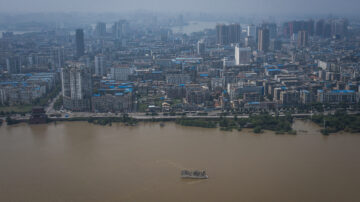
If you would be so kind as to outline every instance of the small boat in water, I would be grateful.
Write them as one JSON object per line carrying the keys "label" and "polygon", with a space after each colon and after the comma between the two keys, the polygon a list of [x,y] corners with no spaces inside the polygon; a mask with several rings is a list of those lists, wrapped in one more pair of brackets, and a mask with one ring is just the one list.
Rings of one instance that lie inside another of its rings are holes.
{"label": "small boat in water", "polygon": [[164,127],[166,125],[164,123],[160,123],[160,127]]}
{"label": "small boat in water", "polygon": [[181,173],[181,178],[186,179],[208,179],[208,176],[205,171],[195,170],[196,171],[182,170]]}

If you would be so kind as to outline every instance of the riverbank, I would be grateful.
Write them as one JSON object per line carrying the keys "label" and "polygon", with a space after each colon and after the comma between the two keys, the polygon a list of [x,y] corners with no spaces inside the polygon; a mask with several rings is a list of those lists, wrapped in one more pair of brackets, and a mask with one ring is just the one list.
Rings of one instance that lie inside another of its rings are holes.
{"label": "riverbank", "polygon": [[338,111],[333,115],[317,115],[312,117],[311,120],[318,125],[324,127],[321,131],[323,135],[328,135],[332,133],[336,133],[342,131],[348,132],[351,133],[360,133],[360,114],[349,115],[342,111]]}
{"label": "riverbank", "polygon": [[293,122],[293,117],[289,116],[282,117],[276,116],[275,117],[267,114],[262,114],[260,115],[251,116],[248,118],[239,118],[235,116],[232,118],[221,117],[216,120],[194,119],[185,118],[177,119],[175,123],[185,126],[191,126],[207,128],[215,128],[220,127],[221,130],[225,131],[229,131],[236,130],[240,131],[244,128],[252,128],[254,133],[261,133],[265,130],[273,131],[279,134],[286,134],[284,133],[292,134],[296,134],[296,131],[293,131],[291,126]]}
{"label": "riverbank", "polygon": [[[163,118],[139,119],[134,118],[130,117],[125,113],[122,117],[85,117],[63,118],[48,118],[47,123],[53,122],[64,121],[74,122],[75,121],[86,121],[93,124],[98,125],[108,125],[110,126],[114,123],[123,123],[129,126],[135,126],[139,122],[167,122],[172,121],[179,125],[206,128],[219,128],[224,131],[229,131],[236,130],[240,131],[244,128],[252,128],[254,133],[261,133],[265,130],[275,131],[278,134],[290,133],[288,134],[296,134],[296,132],[292,130],[291,125],[294,118],[290,116],[280,117],[274,117],[270,115],[266,114],[261,115],[251,116],[247,118],[239,118],[235,115],[233,118],[223,117],[222,116],[209,119],[205,118],[190,118],[184,116],[180,118],[171,117]],[[26,120],[22,120],[12,119],[8,116],[5,121],[10,125],[16,124],[22,122],[26,122]]]}
{"label": "riverbank", "polygon": [[[297,132],[292,128],[293,121],[296,116],[288,114],[283,116],[275,116],[267,114],[263,114],[248,116],[243,116],[239,117],[235,116],[205,116],[207,117],[199,116],[195,117],[181,116],[170,116],[162,117],[158,116],[132,117],[127,114],[123,114],[116,117],[72,117],[68,118],[60,117],[54,117],[48,118],[47,122],[62,122],[67,121],[71,122],[82,121],[88,122],[97,125],[107,125],[111,126],[114,123],[123,123],[128,126],[134,126],[141,122],[174,122],[178,125],[205,128],[219,128],[223,131],[231,131],[236,130],[240,131],[244,128],[248,128],[252,129],[254,133],[263,133],[264,130],[272,131],[278,134],[289,134],[296,135]],[[322,127],[321,132],[324,136],[342,131],[353,133],[360,133],[360,114],[347,114],[344,112],[337,112],[333,115],[316,115],[304,118],[316,123],[318,126]],[[4,120],[9,125],[11,125],[23,122],[28,122],[26,118],[14,119],[8,117]]]}

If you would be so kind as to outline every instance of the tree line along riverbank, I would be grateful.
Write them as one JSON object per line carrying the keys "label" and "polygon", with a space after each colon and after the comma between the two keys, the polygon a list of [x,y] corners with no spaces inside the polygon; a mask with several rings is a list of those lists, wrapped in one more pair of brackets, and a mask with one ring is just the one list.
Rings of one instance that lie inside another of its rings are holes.
{"label": "tree line along riverbank", "polygon": [[177,123],[184,126],[191,126],[209,128],[215,128],[220,127],[221,130],[225,131],[229,131],[236,130],[240,131],[244,128],[252,128],[254,133],[261,133],[265,130],[269,130],[274,131],[278,134],[286,134],[284,133],[292,134],[296,134],[296,131],[292,130],[291,126],[293,122],[293,118],[290,115],[283,117],[276,116],[274,117],[268,114],[261,114],[259,115],[251,116],[248,118],[238,118],[235,115],[233,119],[222,117],[216,120],[196,119],[191,119],[187,118],[177,119],[176,122]]}
{"label": "tree line along riverbank", "polygon": [[323,128],[320,132],[324,135],[328,135],[332,133],[336,133],[342,131],[348,132],[351,133],[360,133],[360,114],[350,115],[345,112],[346,111],[340,110],[342,111],[336,111],[335,114],[331,115],[315,115],[310,118],[311,120]]}
{"label": "tree line along riverbank", "polygon": [[[143,120],[139,120],[131,117],[127,114],[124,114],[120,117],[80,117],[61,119],[48,119],[47,123],[61,121],[86,121],[90,123],[104,126],[107,125],[111,126],[114,123],[123,123],[128,126],[134,126],[139,122],[160,122],[175,121],[175,123],[184,126],[208,128],[219,128],[224,131],[231,131],[236,130],[240,131],[244,128],[252,128],[254,133],[261,133],[265,130],[273,131],[277,134],[291,134],[295,135],[296,131],[292,129],[293,117],[289,114],[282,116],[273,116],[263,113],[265,114],[254,115],[247,118],[238,118],[236,115],[232,118],[220,116],[221,117],[213,119],[201,118],[188,118],[185,116],[176,119],[160,118],[155,118]],[[352,133],[360,133],[360,114],[350,115],[343,111],[338,111],[333,115],[315,115],[308,119],[322,127],[321,132],[323,135],[327,135],[341,131],[344,131]],[[21,121],[7,117],[5,120],[9,126],[26,121]]]}
{"label": "tree line along riverbank", "polygon": [[[292,130],[291,126],[293,119],[291,116],[279,117],[273,117],[267,114],[262,115],[251,116],[250,118],[238,118],[235,115],[234,118],[230,118],[222,117],[213,119],[199,118],[187,118],[184,116],[181,118],[175,119],[173,120],[165,118],[156,118],[151,119],[141,120],[143,122],[161,122],[174,121],[178,124],[184,126],[188,126],[208,128],[219,128],[224,131],[229,131],[236,130],[241,131],[242,128],[253,128],[255,133],[260,133],[264,130],[270,130],[275,131],[280,134],[287,133],[293,134],[296,132]],[[123,123],[129,126],[135,126],[140,120],[131,117],[126,114],[120,117],[79,117],[63,119],[48,119],[47,122],[66,121],[86,121],[90,123],[104,126],[107,125],[111,126],[113,122],[114,123]],[[7,117],[6,121],[8,125],[12,125],[20,123],[21,121]]]}

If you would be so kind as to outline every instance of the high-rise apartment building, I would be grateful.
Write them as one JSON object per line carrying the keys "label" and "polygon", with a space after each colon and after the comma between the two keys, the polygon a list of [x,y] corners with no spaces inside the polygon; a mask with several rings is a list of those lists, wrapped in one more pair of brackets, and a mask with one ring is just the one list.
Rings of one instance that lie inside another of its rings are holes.
{"label": "high-rise apartment building", "polygon": [[227,25],[223,24],[219,24],[216,26],[217,38],[217,43],[223,45],[227,45],[231,43],[239,43],[241,38],[241,28],[240,24],[236,24],[236,23],[234,24]]}
{"label": "high-rise apartment building", "polygon": [[7,58],[6,57],[5,63],[6,61],[6,68],[8,73],[12,74],[16,74],[21,73],[21,69],[22,63],[20,56],[15,56]]}
{"label": "high-rise apartment building", "polygon": [[257,34],[256,27],[255,25],[248,25],[247,28],[247,36],[252,37],[255,41],[257,36],[256,32]]}
{"label": "high-rise apartment building", "polygon": [[295,36],[298,32],[303,30],[308,32],[309,36],[312,36],[314,33],[315,24],[313,20],[309,20],[307,21],[296,21],[286,22],[284,25],[284,36],[289,37],[293,37],[294,34]]}
{"label": "high-rise apartment building", "polygon": [[315,35],[318,36],[322,37],[323,35],[325,23],[325,21],[321,19],[322,20],[317,21],[315,27]]}
{"label": "high-rise apartment building", "polygon": [[273,39],[277,37],[277,25],[274,23],[265,23],[260,27],[265,28],[269,30],[269,35],[270,39]]}
{"label": "high-rise apartment building", "polygon": [[236,46],[235,49],[235,65],[243,65],[250,64],[251,54],[251,48],[241,48],[238,46]]}
{"label": "high-rise apartment building", "polygon": [[130,67],[125,66],[123,67],[112,67],[110,70],[111,78],[118,81],[128,81],[129,77],[134,71],[134,69]]}
{"label": "high-rise apartment building", "polygon": [[311,19],[307,21],[305,26],[305,30],[307,31],[309,36],[313,36],[315,33],[315,24],[314,20]]}
{"label": "high-rise apartment building", "polygon": [[90,100],[92,92],[91,74],[88,68],[83,65],[77,64],[72,65],[61,69],[62,92],[63,100],[63,104],[64,108],[74,111],[90,111]]}
{"label": "high-rise apartment building", "polygon": [[76,53],[77,57],[79,57],[83,56],[85,51],[84,42],[84,34],[83,29],[77,29],[76,32]]}
{"label": "high-rise apartment building", "polygon": [[246,36],[244,41],[245,43],[245,47],[248,47],[255,48],[256,44],[256,42],[254,38],[250,36]]}
{"label": "high-rise apartment building", "polygon": [[270,43],[269,49],[272,51],[274,51],[281,50],[282,46],[282,41],[278,39],[272,39],[271,38]]}
{"label": "high-rise apartment building", "polygon": [[95,75],[100,76],[104,76],[106,74],[105,63],[105,56],[100,54],[98,55],[96,55],[94,59],[95,67],[95,72],[94,70]]}
{"label": "high-rise apartment building", "polygon": [[119,21],[114,23],[113,28],[113,34],[116,39],[120,39],[126,36],[129,30],[129,23],[125,20],[119,20]]}
{"label": "high-rise apartment building", "polygon": [[102,36],[106,35],[106,23],[102,22],[98,22],[95,28],[95,35],[98,36]]}
{"label": "high-rise apartment building", "polygon": [[307,47],[309,38],[309,35],[307,31],[299,31],[298,34],[297,46],[300,47]]}
{"label": "high-rise apartment building", "polygon": [[65,51],[64,47],[57,47],[52,50],[51,49],[52,55],[52,61],[55,68],[59,68],[63,67],[65,59]]}
{"label": "high-rise apartment building", "polygon": [[270,38],[270,34],[268,29],[264,28],[260,28],[258,32],[258,50],[261,51],[267,52],[269,50]]}
{"label": "high-rise apartment building", "polygon": [[229,43],[240,43],[241,37],[241,32],[242,32],[240,24],[234,23],[236,24],[232,24],[228,25],[229,29]]}
{"label": "high-rise apartment building", "polygon": [[220,44],[224,45],[229,44],[229,27],[227,25],[223,24],[219,24],[216,26],[217,38],[217,43]]}
{"label": "high-rise apartment building", "polygon": [[341,37],[343,37],[347,35],[348,29],[348,20],[344,19],[335,19],[331,21],[331,35],[333,36],[337,35]]}
{"label": "high-rise apartment building", "polygon": [[203,40],[199,40],[201,41],[198,41],[197,46],[197,54],[200,55],[204,55],[205,53],[205,44]]}

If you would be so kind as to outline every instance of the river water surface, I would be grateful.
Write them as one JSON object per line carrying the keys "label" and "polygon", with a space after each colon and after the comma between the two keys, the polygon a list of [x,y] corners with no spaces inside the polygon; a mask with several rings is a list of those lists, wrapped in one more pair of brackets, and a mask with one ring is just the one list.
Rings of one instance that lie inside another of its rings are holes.
{"label": "river water surface", "polygon": [[[142,123],[134,127],[127,127],[117,123],[111,126],[101,126],[89,124],[85,122],[66,122],[44,125],[30,125],[24,124],[0,127],[0,201],[28,201],[33,202],[66,201],[226,201],[272,201],[277,202],[318,201],[360,201],[360,135],[348,134],[338,134],[327,137],[320,135],[318,127],[308,122],[296,121],[294,128],[301,131],[296,135],[276,135],[270,132],[256,135],[247,130],[230,132],[223,132],[216,129],[208,129],[179,126],[173,123],[166,123],[164,128],[157,123]],[[180,180],[180,170],[185,169],[206,169],[209,176],[209,180]]]}

